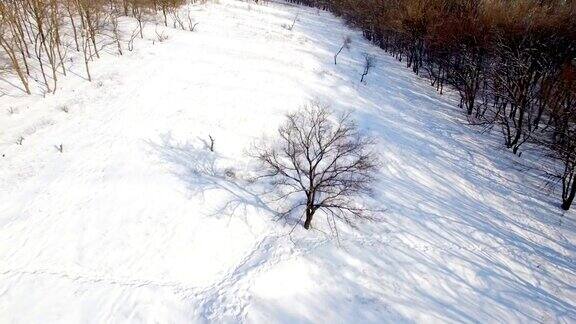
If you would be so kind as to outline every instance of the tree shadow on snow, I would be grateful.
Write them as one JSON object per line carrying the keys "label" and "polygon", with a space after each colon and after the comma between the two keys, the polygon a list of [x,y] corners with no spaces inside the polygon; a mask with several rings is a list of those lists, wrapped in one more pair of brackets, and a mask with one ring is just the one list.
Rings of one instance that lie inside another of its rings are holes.
{"label": "tree shadow on snow", "polygon": [[191,196],[199,196],[204,197],[209,192],[214,191],[226,194],[223,204],[219,206],[209,215],[216,216],[248,215],[249,208],[274,215],[277,213],[262,199],[262,193],[257,186],[248,179],[243,178],[242,170],[236,168],[223,156],[208,149],[209,145],[205,140],[200,139],[196,142],[176,140],[171,134],[167,133],[161,136],[159,142],[146,141],[150,148],[169,169],[171,173],[184,183]]}

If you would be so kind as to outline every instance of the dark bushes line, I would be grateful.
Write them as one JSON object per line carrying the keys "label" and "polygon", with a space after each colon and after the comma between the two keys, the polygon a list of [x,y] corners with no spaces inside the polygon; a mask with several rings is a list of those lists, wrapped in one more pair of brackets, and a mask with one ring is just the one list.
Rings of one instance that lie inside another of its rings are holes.
{"label": "dark bushes line", "polygon": [[515,154],[521,155],[524,143],[531,143],[558,161],[562,168],[548,172],[551,177],[562,183],[562,209],[569,210],[576,193],[576,1],[566,0],[371,0],[288,0],[291,2],[326,9],[341,17],[350,25],[362,30],[365,38],[402,61],[417,74],[429,78],[438,91],[442,92],[446,84],[460,94],[460,105],[473,123],[499,128],[503,135],[503,144]]}

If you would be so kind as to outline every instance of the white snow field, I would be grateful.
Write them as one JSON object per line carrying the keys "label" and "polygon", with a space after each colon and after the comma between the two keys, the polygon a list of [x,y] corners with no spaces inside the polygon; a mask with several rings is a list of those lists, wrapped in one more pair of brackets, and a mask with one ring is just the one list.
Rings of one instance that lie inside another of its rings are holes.
{"label": "white snow field", "polygon": [[[78,60],[55,94],[25,96],[15,91],[0,97],[0,323],[426,323],[576,323],[576,242],[574,212],[562,214],[556,196],[545,190],[540,173],[502,148],[497,128],[491,135],[467,124],[453,92],[440,96],[429,83],[377,48],[328,12],[277,3],[258,5],[229,0],[198,6],[193,14],[199,25],[194,33],[148,24],[145,39],[137,42],[134,51],[119,57],[110,52],[92,64],[93,83],[83,80],[83,66]],[[340,224],[340,240],[322,230],[325,219],[315,218],[316,231],[297,228],[289,235],[293,222],[277,222],[258,185],[243,180],[253,167],[244,150],[264,134],[273,134],[285,115],[312,100],[328,103],[337,112],[352,111],[362,130],[378,138],[383,165],[375,197],[386,211],[378,222],[360,222],[356,230]],[[377,57],[377,67],[368,75],[366,84],[359,84],[364,51]],[[341,53],[337,67],[332,57],[346,34],[353,36],[352,50]],[[215,154],[204,147],[210,133],[215,139]],[[156,28],[170,37],[164,42],[154,41]],[[293,31],[282,27],[299,14]],[[225,176],[226,170],[236,172],[236,178]],[[125,29],[134,22],[124,19]]]}

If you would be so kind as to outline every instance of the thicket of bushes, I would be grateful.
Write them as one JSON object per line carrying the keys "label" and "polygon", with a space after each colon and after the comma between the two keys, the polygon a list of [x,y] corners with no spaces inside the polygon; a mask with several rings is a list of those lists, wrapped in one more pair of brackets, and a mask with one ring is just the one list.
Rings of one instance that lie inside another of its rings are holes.
{"label": "thicket of bushes", "polygon": [[[67,73],[68,54],[73,51],[82,52],[87,79],[91,81],[90,62],[99,57],[101,49],[109,45],[117,47],[118,52],[121,56],[124,49],[132,50],[136,36],[144,37],[142,30],[146,23],[158,17],[166,27],[170,23],[176,28],[194,30],[195,24],[189,11],[183,10],[182,6],[206,1],[200,0],[0,0],[0,74],[7,73],[17,75],[24,92],[31,94],[31,83],[40,84],[44,93],[56,92],[59,76]],[[132,16],[138,21],[138,27],[127,35],[119,30],[119,16]]]}
{"label": "thicket of bushes", "polygon": [[576,194],[576,1],[566,0],[339,0],[291,0],[291,2],[327,9],[341,17],[350,25],[361,29],[366,38],[406,63],[415,73],[430,78],[432,84],[441,92],[446,84],[456,90],[460,96],[460,106],[465,110],[471,122],[499,128],[502,132],[505,145],[515,154],[521,154],[521,147],[526,143],[536,144],[560,162],[563,168],[550,174],[562,182],[562,209],[569,209]]}

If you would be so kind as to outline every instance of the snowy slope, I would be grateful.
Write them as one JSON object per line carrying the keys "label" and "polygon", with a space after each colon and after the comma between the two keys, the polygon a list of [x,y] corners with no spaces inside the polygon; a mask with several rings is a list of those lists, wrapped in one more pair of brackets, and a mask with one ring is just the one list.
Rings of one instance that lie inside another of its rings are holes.
{"label": "snowy slope", "polygon": [[[564,215],[542,186],[537,172],[527,170],[500,146],[498,135],[481,134],[465,123],[453,94],[441,96],[397,61],[363,41],[360,33],[349,29],[327,12],[275,3],[262,6],[229,0],[222,0],[196,10],[197,33],[160,27],[170,38],[162,43],[154,41],[154,26],[148,26],[146,39],[137,42],[135,51],[120,57],[109,54],[92,64],[93,83],[82,80],[83,68],[79,63],[56,95],[24,97],[20,95],[0,96],[0,323],[50,323],[327,322],[545,322],[576,323],[576,229],[573,212]],[[289,237],[290,225],[275,221],[257,186],[241,179],[251,168],[244,151],[259,136],[273,133],[285,114],[313,99],[328,103],[337,111],[352,110],[361,127],[378,138],[384,164],[376,196],[387,211],[378,223],[362,223],[357,231],[341,225],[340,242],[319,231],[308,232],[298,229]],[[377,56],[377,66],[365,84],[359,84],[364,51]],[[345,34],[353,37],[352,51],[343,52],[336,67],[331,59]],[[216,140],[214,155],[204,147],[210,133]],[[299,15],[293,31],[281,27]],[[226,169],[235,171],[236,179],[224,176]],[[22,146],[14,144],[21,135],[25,138]]]}

